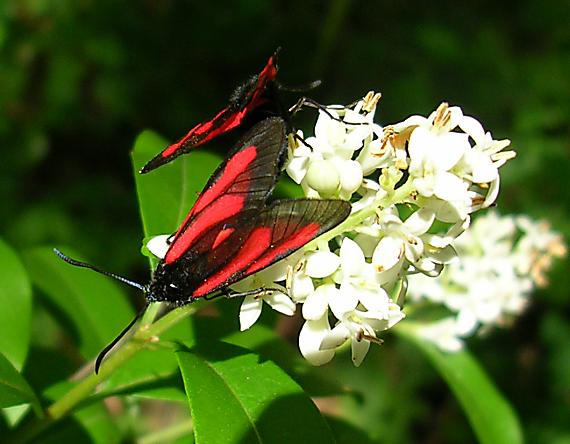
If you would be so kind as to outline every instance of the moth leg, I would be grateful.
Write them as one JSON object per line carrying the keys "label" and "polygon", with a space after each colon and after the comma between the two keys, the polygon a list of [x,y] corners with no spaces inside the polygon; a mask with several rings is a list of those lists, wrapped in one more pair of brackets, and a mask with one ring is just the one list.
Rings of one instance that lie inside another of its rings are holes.
{"label": "moth leg", "polygon": [[[229,291],[224,295],[229,299],[241,297],[253,296],[257,298],[265,296],[270,294],[276,291],[283,292],[283,289],[279,288],[264,287],[255,289],[244,292],[229,293]],[[226,290],[228,289],[223,289]]]}
{"label": "moth leg", "polygon": [[333,120],[344,123],[350,125],[362,125],[362,122],[349,122],[345,121],[338,117],[332,114],[329,110],[342,109],[346,109],[354,106],[357,102],[352,103],[348,105],[342,106],[326,106],[321,104],[313,99],[306,97],[301,97],[293,106],[289,108],[289,113],[293,116],[298,112],[304,107],[313,108],[323,112],[330,118]]}
{"label": "moth leg", "polygon": [[293,141],[290,140],[290,146],[295,147],[299,146],[297,145],[291,145],[292,143],[299,142],[314,151],[314,148],[301,136],[298,133],[294,132],[295,133],[290,133],[289,136],[292,137]]}
{"label": "moth leg", "polygon": [[207,301],[214,300],[222,296],[226,296],[225,291],[227,291],[227,289],[224,289],[219,292],[204,296],[203,299]]}

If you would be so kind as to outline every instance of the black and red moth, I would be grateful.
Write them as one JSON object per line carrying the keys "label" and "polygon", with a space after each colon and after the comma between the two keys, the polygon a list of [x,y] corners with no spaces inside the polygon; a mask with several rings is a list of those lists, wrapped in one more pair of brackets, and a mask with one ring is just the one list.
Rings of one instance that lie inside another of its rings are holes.
{"label": "black and red moth", "polygon": [[[158,265],[149,284],[141,285],[88,264],[71,259],[56,250],[57,255],[71,264],[86,267],[117,278],[142,290],[148,302],[164,301],[179,305],[187,304],[216,292],[225,290],[228,286],[287,257],[312,240],[344,221],[350,213],[351,205],[347,201],[303,199],[278,200],[268,204],[268,199],[274,187],[283,164],[287,143],[285,122],[282,118],[272,117],[259,122],[246,133],[211,177],[181,226],[173,236],[165,256]],[[96,361],[96,372],[103,357],[110,349],[137,320],[138,315],[111,345],[103,350]]]}
{"label": "black and red moth", "polygon": [[181,139],[166,148],[143,167],[140,172],[144,174],[153,170],[171,161],[177,157],[239,126],[248,115],[254,110],[265,104],[269,101],[267,91],[276,77],[278,68],[277,61],[278,49],[269,59],[262,71],[258,74],[252,76],[242,85],[235,90],[230,99],[229,104],[212,118],[196,125]]}

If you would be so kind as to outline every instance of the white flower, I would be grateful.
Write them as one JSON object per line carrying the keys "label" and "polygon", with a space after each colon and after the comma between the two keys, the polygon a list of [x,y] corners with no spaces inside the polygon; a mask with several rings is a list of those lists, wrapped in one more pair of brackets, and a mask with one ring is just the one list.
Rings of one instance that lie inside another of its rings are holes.
{"label": "white flower", "polygon": [[438,274],[441,269],[441,265],[450,261],[456,256],[452,247],[445,246],[431,245],[430,241],[438,239],[426,234],[432,225],[436,215],[430,209],[424,208],[417,210],[403,222],[399,217],[396,210],[394,208],[383,210],[378,216],[378,227],[383,234],[372,255],[372,262],[381,276],[382,282],[394,281],[401,272],[406,260],[417,269],[425,273]]}
{"label": "white flower", "polygon": [[[516,154],[512,151],[501,151],[511,143],[507,140],[498,141],[493,139],[490,133],[485,133],[480,123],[472,117],[464,115],[459,107],[450,107],[444,102],[428,118],[413,116],[400,123],[390,127],[394,140],[398,137],[408,140],[408,151],[410,159],[409,171],[412,182],[420,196],[429,200],[421,206],[432,208],[439,220],[455,223],[466,218],[468,214],[492,204],[497,197],[500,181],[497,169]],[[401,146],[405,143],[401,140],[397,143]]]}
{"label": "white flower", "polygon": [[[488,212],[473,223],[470,229],[457,238],[453,243],[459,255],[459,260],[449,264],[437,280],[421,275],[408,276],[411,300],[423,298],[445,305],[455,316],[432,326],[422,331],[426,338],[437,343],[440,348],[451,350],[459,346],[455,336],[467,336],[473,334],[482,326],[503,325],[509,318],[522,312],[528,304],[531,291],[545,280],[544,272],[549,268],[555,251],[560,255],[565,252],[565,247],[560,238],[543,224],[537,223],[528,218],[501,217],[495,212]],[[455,232],[461,232],[462,228],[457,225],[451,229]],[[547,252],[547,245],[555,247]],[[522,235],[518,229],[524,227]]]}
{"label": "white flower", "polygon": [[[352,159],[355,151],[368,146],[373,140],[375,135],[381,134],[381,128],[372,124],[373,110],[376,102],[372,99],[366,102],[366,98],[357,104],[354,110],[332,106],[320,111],[315,127],[315,135],[294,146],[290,146],[290,153],[286,168],[287,172],[295,182],[302,185],[305,193],[309,197],[338,197],[349,200],[352,195],[362,184],[364,173],[362,163]],[[366,112],[362,109],[367,105],[369,107]]]}
{"label": "white flower", "polygon": [[320,350],[324,351],[329,350],[334,350],[342,346],[347,340],[351,339],[352,359],[354,366],[359,366],[365,357],[370,347],[370,342],[382,343],[377,339],[376,332],[382,331],[390,328],[405,317],[398,305],[390,302],[384,311],[367,311],[355,309],[344,314],[342,318],[334,328],[325,334],[320,346]]}
{"label": "white flower", "polygon": [[309,363],[316,366],[322,365],[332,360],[335,354],[335,350],[321,350],[320,346],[323,340],[330,331],[330,326],[327,315],[326,315],[321,318],[316,320],[307,320],[304,324],[299,335],[299,348],[302,354]]}
{"label": "white flower", "polygon": [[338,192],[340,185],[340,172],[337,168],[335,163],[331,160],[317,160],[309,163],[305,177],[307,185],[319,193],[319,195],[324,197],[333,196]]}
{"label": "white flower", "polygon": [[409,169],[410,174],[413,178],[414,185],[420,194],[426,197],[435,196],[443,200],[460,200],[467,191],[468,185],[460,178],[450,171],[459,161],[470,148],[467,134],[434,132],[418,126],[411,134],[409,145],[410,164]]}
{"label": "white flower", "polygon": [[540,287],[544,287],[549,283],[545,273],[551,268],[553,258],[560,258],[566,256],[567,248],[561,235],[551,230],[549,223],[545,221],[534,221],[528,217],[522,216],[518,216],[515,220],[517,226],[524,234],[518,242],[515,249],[514,254],[515,265],[517,272],[523,275],[530,275],[535,284]]}
{"label": "white flower", "polygon": [[375,309],[380,303],[383,307],[385,300],[387,303],[387,295],[384,289],[380,285],[380,281],[379,276],[372,264],[366,262],[363,251],[357,243],[349,238],[344,238],[340,250],[340,256],[341,266],[333,279],[340,285],[339,292],[343,302],[343,306],[330,307],[336,317],[340,319],[344,313],[355,309],[359,301],[363,305],[368,309]]}
{"label": "white flower", "polygon": [[307,298],[313,294],[315,290],[313,279],[321,279],[331,275],[336,271],[340,263],[340,258],[335,254],[325,249],[321,249],[313,252],[308,252],[291,267],[289,275],[287,278],[287,288],[292,299],[296,302],[305,302]]}
{"label": "white flower", "polygon": [[244,297],[240,310],[240,327],[241,331],[249,329],[258,319],[261,314],[262,308],[262,302],[264,301],[275,310],[288,316],[292,316],[295,312],[295,303],[287,296],[284,287],[283,291],[269,290],[256,294],[251,294]]}
{"label": "white flower", "polygon": [[287,294],[287,290],[283,286],[275,284],[274,282],[283,281],[286,277],[286,271],[289,264],[285,261],[281,261],[271,266],[232,285],[231,286],[232,290],[245,294],[240,310],[240,329],[243,331],[249,329],[258,319],[262,311],[263,302],[265,302],[275,310],[286,315],[291,316],[295,313],[296,305]]}
{"label": "white flower", "polygon": [[354,213],[372,205],[379,199],[385,197],[387,193],[378,183],[372,180],[368,179],[363,179],[361,184],[357,191],[357,192],[362,198],[352,204],[352,213]]}

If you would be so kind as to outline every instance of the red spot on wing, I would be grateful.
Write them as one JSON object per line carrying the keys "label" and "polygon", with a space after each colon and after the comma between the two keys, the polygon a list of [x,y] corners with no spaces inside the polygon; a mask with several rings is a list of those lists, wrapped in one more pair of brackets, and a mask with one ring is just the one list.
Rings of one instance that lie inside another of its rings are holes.
{"label": "red spot on wing", "polygon": [[213,275],[206,279],[204,283],[196,288],[192,295],[194,297],[199,297],[207,295],[217,288],[221,287],[226,282],[236,274],[239,273],[264,253],[270,247],[271,241],[271,227],[258,227],[253,230],[248,238],[234,258],[224,267],[219,270]]}
{"label": "red spot on wing", "polygon": [[245,274],[252,274],[276,262],[278,256],[282,256],[301,247],[316,237],[320,229],[320,225],[316,223],[311,223],[293,233],[285,240],[274,248],[273,248],[268,251],[246,269]]}
{"label": "red spot on wing", "polygon": [[243,207],[245,196],[239,195],[224,195],[213,202],[205,213],[201,214],[188,226],[184,226],[176,236],[165,256],[164,260],[167,265],[179,259],[195,242],[202,235],[213,226],[238,213]]}
{"label": "red spot on wing", "polygon": [[190,141],[197,146],[201,145],[205,143],[209,140],[215,136],[213,135],[198,141],[191,141],[191,139],[204,134],[211,130],[216,120],[222,118],[223,114],[227,112],[227,108],[225,108],[216,114],[211,120],[204,122],[198,124],[194,127],[183,137],[177,142],[171,145],[164,150],[161,154],[162,158],[166,158],[174,154],[177,150],[181,148],[185,145]]}
{"label": "red spot on wing", "polygon": [[215,249],[216,248],[224,242],[235,230],[234,228],[228,228],[220,231],[216,237],[211,247],[211,249]]}
{"label": "red spot on wing", "polygon": [[268,62],[259,75],[260,82],[266,83],[270,81],[274,80],[277,74],[277,67],[275,62],[276,56],[272,55],[268,60]]}

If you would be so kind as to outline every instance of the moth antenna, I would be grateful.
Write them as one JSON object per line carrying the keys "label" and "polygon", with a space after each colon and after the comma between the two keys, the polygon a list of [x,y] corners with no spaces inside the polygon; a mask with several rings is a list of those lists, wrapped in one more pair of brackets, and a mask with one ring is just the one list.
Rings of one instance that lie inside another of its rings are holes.
{"label": "moth antenna", "polygon": [[148,307],[148,302],[136,315],[132,321],[120,332],[118,336],[101,351],[98,355],[95,361],[95,373],[98,374],[101,365],[104,358],[113,348],[125,335],[135,324],[142,316]]}
{"label": "moth antenna", "polygon": [[53,250],[58,257],[68,263],[74,266],[86,268],[90,269],[106,276],[108,276],[127,284],[140,290],[146,293],[147,289],[145,285],[135,282],[114,273],[103,270],[91,264],[76,260],[71,258],[63,253],[59,249],[54,248]]}

